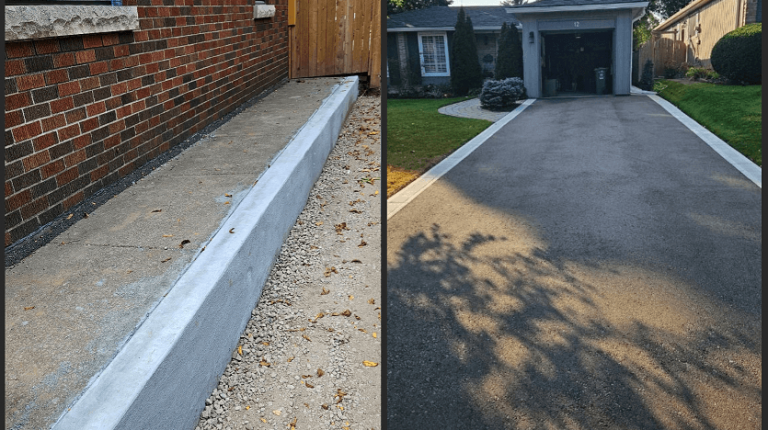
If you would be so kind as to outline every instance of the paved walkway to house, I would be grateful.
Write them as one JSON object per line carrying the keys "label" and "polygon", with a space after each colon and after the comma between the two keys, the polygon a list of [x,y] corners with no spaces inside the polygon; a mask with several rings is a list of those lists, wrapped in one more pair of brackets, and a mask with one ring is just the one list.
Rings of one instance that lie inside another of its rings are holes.
{"label": "paved walkway to house", "polygon": [[542,428],[606,429],[759,428],[761,420],[761,308],[762,190],[648,96],[537,100],[394,215],[387,223],[387,421],[391,428],[537,429]]}
{"label": "paved walkway to house", "polygon": [[456,103],[439,108],[438,112],[446,115],[458,117],[478,119],[482,119],[495,122],[507,115],[510,112],[496,112],[488,110],[482,108],[480,104],[479,98],[475,98],[461,102]]}
{"label": "paved walkway to house", "polygon": [[[277,157],[314,114],[337,89],[343,87],[341,78],[322,78],[288,82],[215,130],[173,159],[94,210],[52,241],[5,271],[5,399],[6,429],[48,429],[80,395],[92,379],[104,369],[166,297],[170,300],[175,285],[196,258],[218,252],[212,241],[241,203],[276,164]],[[248,268],[248,278],[254,276],[252,290],[261,292],[257,282],[259,269]],[[208,351],[200,350],[188,356],[187,361],[207,359]],[[230,230],[226,237],[235,243],[247,232]],[[194,370],[185,377],[195,379],[211,378],[191,365]],[[98,408],[103,412],[123,407],[111,402]],[[167,387],[179,398],[188,393],[178,387]],[[238,320],[247,321],[254,303],[245,312]],[[233,306],[218,310],[227,314],[237,312]],[[209,269],[214,272],[227,264],[226,260]],[[176,428],[156,421],[157,428]],[[198,393],[201,400],[210,395],[208,391]],[[199,281],[204,284],[212,280],[200,275]],[[133,370],[141,364],[133,363],[126,370]],[[246,297],[234,297],[227,300],[243,301]],[[189,414],[190,410],[180,410],[172,413]],[[155,358],[148,348],[148,362]],[[320,129],[319,124],[310,124],[309,128]],[[171,327],[181,321],[166,321]],[[227,362],[232,351],[224,351]],[[192,421],[200,413],[192,410]],[[338,121],[343,121],[345,110]]]}

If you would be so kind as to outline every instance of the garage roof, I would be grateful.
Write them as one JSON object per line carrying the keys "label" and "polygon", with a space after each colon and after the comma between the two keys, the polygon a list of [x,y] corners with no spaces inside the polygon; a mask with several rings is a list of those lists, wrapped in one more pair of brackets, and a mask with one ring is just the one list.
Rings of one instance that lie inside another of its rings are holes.
{"label": "garage roof", "polygon": [[514,14],[521,13],[533,13],[556,12],[570,11],[601,10],[630,9],[647,7],[648,1],[628,0],[540,0],[538,1],[516,6],[512,6],[506,7],[507,12]]}
{"label": "garage roof", "polygon": [[[409,11],[391,15],[387,20],[387,32],[400,31],[441,30],[453,30],[456,24],[459,8],[444,6],[435,6],[427,8]],[[504,7],[498,6],[479,6],[475,7],[464,7],[465,12],[471,18],[474,30],[497,30],[501,28],[503,22],[510,24],[517,24],[517,20],[506,12]]]}

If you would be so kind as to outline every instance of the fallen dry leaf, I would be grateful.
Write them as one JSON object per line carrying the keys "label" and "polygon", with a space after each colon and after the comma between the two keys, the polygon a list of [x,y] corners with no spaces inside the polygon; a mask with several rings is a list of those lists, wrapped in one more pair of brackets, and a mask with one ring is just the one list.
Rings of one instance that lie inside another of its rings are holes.
{"label": "fallen dry leaf", "polygon": [[238,354],[242,356],[242,347],[240,344],[238,347]]}
{"label": "fallen dry leaf", "polygon": [[190,240],[186,240],[186,239],[184,240],[180,243],[179,248],[183,249],[183,246],[186,244],[191,243]]}
{"label": "fallen dry leaf", "polygon": [[260,418],[260,419],[263,423],[267,423],[267,420],[264,418]]}
{"label": "fallen dry leaf", "polygon": [[164,234],[161,236],[165,238],[168,237],[173,237],[173,235],[171,234]]}
{"label": "fallen dry leaf", "polygon": [[35,306],[31,306],[29,307],[24,307],[25,312],[26,311],[31,310],[35,308]]}
{"label": "fallen dry leaf", "polygon": [[358,263],[363,264],[361,263],[363,262],[358,259],[354,259],[350,261],[353,263]]}
{"label": "fallen dry leaf", "polygon": [[290,362],[296,357],[292,356],[288,358],[287,361],[288,362]]}
{"label": "fallen dry leaf", "polygon": [[330,409],[328,408],[330,407],[326,404],[322,404],[321,407],[326,410]]}
{"label": "fallen dry leaf", "polygon": [[377,333],[373,332],[375,333],[372,333],[372,336],[375,338],[377,338]]}
{"label": "fallen dry leaf", "polygon": [[329,290],[324,287],[323,286],[321,293],[321,295],[325,295],[330,293],[330,290]]}
{"label": "fallen dry leaf", "polygon": [[350,295],[348,296],[349,300],[353,300],[354,298],[354,296],[352,295]]}
{"label": "fallen dry leaf", "polygon": [[72,218],[73,216],[73,214],[70,214],[66,219],[68,220]]}
{"label": "fallen dry leaf", "polygon": [[371,305],[375,304],[375,299],[372,298],[368,300],[368,304],[373,304]]}
{"label": "fallen dry leaf", "polygon": [[367,367],[377,367],[378,365],[378,363],[365,360],[364,359],[363,364]]}
{"label": "fallen dry leaf", "polygon": [[225,193],[225,197],[227,197],[231,198],[232,196],[231,194],[227,193]]}
{"label": "fallen dry leaf", "polygon": [[363,240],[361,240],[361,242],[358,246],[358,247],[362,247],[367,245],[367,243]]}
{"label": "fallen dry leaf", "polygon": [[302,335],[302,337],[306,339],[306,340],[311,342],[311,339],[306,335]]}
{"label": "fallen dry leaf", "polygon": [[231,228],[229,231],[229,233],[234,233],[234,228]]}
{"label": "fallen dry leaf", "polygon": [[325,373],[322,369],[318,368],[317,371],[317,375],[318,377],[322,377]]}
{"label": "fallen dry leaf", "polygon": [[281,415],[281,411],[279,410],[273,410],[273,414],[279,416]]}
{"label": "fallen dry leaf", "polygon": [[346,317],[352,316],[351,315],[351,311],[347,309],[343,312],[340,314]]}
{"label": "fallen dry leaf", "polygon": [[316,226],[319,226],[323,225],[323,221],[320,221],[315,223]]}
{"label": "fallen dry leaf", "polygon": [[359,214],[363,212],[357,209],[353,209],[348,211],[350,212]]}
{"label": "fallen dry leaf", "polygon": [[270,367],[271,363],[266,362],[263,358],[262,358],[259,364],[262,366],[266,367]]}
{"label": "fallen dry leaf", "polygon": [[251,407],[247,405],[245,408],[247,410],[251,409],[249,408]]}
{"label": "fallen dry leaf", "polygon": [[169,257],[163,260],[161,260],[161,263],[164,263],[171,260],[172,258],[173,257]]}
{"label": "fallen dry leaf", "polygon": [[307,382],[304,384],[309,388],[313,388],[315,387],[311,384]]}

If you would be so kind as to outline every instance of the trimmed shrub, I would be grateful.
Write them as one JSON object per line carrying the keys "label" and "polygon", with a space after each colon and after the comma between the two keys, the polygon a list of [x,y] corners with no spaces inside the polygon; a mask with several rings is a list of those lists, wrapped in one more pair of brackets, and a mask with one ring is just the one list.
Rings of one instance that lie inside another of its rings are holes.
{"label": "trimmed shrub", "polygon": [[500,80],[512,77],[522,77],[523,66],[522,65],[522,46],[516,26],[507,27],[505,21],[502,26],[502,30],[499,39],[498,55],[494,79]]}
{"label": "trimmed shrub", "polygon": [[693,80],[706,79],[711,80],[715,80],[719,78],[719,74],[711,70],[705,68],[691,67],[686,71],[686,77]]}
{"label": "trimmed shrub", "polygon": [[525,90],[522,78],[514,77],[501,80],[487,80],[484,84],[479,97],[482,107],[491,110],[498,109],[502,109],[511,105],[517,101],[526,98]]}
{"label": "trimmed shrub", "polygon": [[711,57],[711,64],[715,71],[732,81],[754,84],[761,84],[761,60],[762,38],[762,23],[755,23],[741,27],[723,36],[714,46]]}
{"label": "trimmed shrub", "polygon": [[644,65],[642,74],[641,79],[639,83],[640,88],[647,91],[652,91],[654,83],[653,76],[653,70],[654,68],[653,63],[649,58]]}
{"label": "trimmed shrub", "polygon": [[466,95],[471,88],[477,88],[481,86],[482,82],[482,69],[479,62],[475,36],[471,20],[466,14],[462,6],[459,11],[455,28],[456,30],[452,37],[450,60],[451,72],[451,84],[456,94],[460,96]]}

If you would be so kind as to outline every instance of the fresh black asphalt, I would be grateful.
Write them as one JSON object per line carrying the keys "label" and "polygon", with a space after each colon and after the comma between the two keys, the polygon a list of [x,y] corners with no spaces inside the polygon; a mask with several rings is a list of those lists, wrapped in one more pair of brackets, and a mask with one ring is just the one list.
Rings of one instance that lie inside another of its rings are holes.
{"label": "fresh black asphalt", "polygon": [[761,352],[761,190],[647,96],[538,100],[387,222],[387,424],[392,429],[597,428],[722,428],[727,421],[739,428],[756,428],[761,395],[759,365]]}

